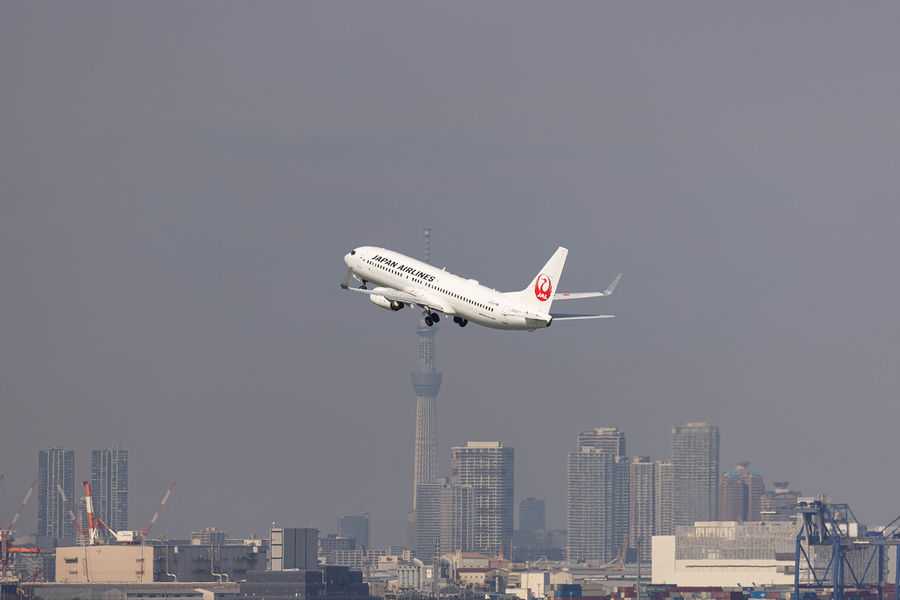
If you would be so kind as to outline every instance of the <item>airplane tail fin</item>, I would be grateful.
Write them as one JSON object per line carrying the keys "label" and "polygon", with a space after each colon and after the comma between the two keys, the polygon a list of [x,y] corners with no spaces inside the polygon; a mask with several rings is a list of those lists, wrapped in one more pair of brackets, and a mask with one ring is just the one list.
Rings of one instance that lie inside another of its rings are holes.
{"label": "airplane tail fin", "polygon": [[532,309],[541,312],[549,313],[555,291],[558,285],[568,252],[567,248],[559,247],[553,255],[524,290],[507,294]]}

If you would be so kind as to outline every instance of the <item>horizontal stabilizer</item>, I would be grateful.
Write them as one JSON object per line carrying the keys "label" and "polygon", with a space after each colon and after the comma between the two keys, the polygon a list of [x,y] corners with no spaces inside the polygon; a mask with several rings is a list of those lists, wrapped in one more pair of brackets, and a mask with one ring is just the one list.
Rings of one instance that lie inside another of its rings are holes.
{"label": "horizontal stabilizer", "polygon": [[607,289],[601,292],[559,292],[554,295],[554,300],[575,299],[598,297],[603,297],[611,295],[622,276],[621,272],[614,279],[607,288]]}
{"label": "horizontal stabilizer", "polygon": [[583,314],[556,314],[550,313],[553,321],[578,320],[589,319],[599,319],[612,318],[616,315],[605,315]]}

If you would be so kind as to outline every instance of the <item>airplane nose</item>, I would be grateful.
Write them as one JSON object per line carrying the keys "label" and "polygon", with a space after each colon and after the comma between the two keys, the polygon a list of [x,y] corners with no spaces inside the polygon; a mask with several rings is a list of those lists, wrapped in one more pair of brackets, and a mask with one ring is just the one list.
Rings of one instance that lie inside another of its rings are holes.
{"label": "airplane nose", "polygon": [[351,258],[351,254],[349,253],[348,253],[344,256],[344,261],[347,266],[350,267],[352,266],[350,262]]}

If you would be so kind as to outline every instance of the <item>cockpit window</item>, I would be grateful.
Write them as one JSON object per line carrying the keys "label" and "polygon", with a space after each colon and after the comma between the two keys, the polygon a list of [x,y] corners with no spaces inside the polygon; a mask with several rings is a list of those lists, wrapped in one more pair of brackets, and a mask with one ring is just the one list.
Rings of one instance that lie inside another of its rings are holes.
{"label": "cockpit window", "polygon": [[355,255],[356,252],[355,249],[353,250],[351,250],[350,254],[353,255]]}

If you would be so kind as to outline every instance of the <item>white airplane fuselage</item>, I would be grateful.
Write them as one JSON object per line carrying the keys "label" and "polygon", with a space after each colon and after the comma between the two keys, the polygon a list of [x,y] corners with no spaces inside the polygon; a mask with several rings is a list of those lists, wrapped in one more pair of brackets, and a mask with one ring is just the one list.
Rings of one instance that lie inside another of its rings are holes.
{"label": "white airplane fuselage", "polygon": [[[415,304],[490,328],[512,330],[532,330],[548,327],[553,320],[549,312],[527,306],[512,296],[485,286],[473,279],[467,279],[394,251],[372,246],[364,246],[355,249],[344,257],[345,262],[355,277],[376,286],[371,292],[377,292],[379,287],[384,287],[386,294],[396,291],[416,294]],[[369,296],[372,302],[384,308],[395,308],[403,305],[373,293]]]}

